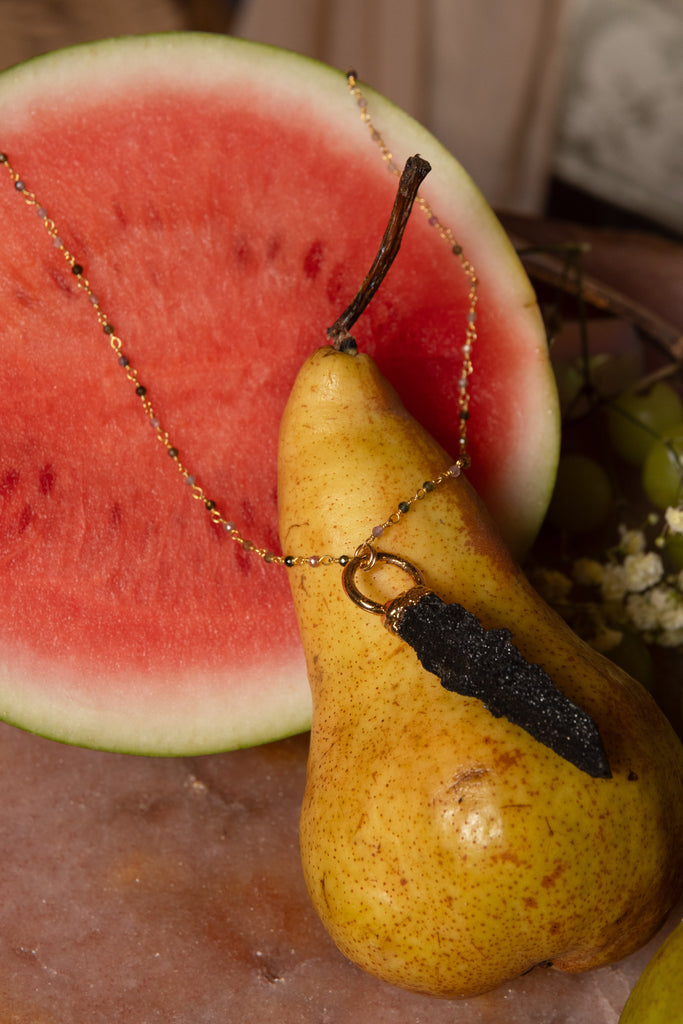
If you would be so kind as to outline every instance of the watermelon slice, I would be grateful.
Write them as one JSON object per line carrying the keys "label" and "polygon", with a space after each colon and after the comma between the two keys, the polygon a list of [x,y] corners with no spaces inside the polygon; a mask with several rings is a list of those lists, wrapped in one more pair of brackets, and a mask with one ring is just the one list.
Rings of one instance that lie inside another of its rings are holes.
{"label": "watermelon slice", "polygon": [[[397,186],[340,72],[288,53],[219,36],[181,34],[104,41],[39,58],[0,76],[0,147],[57,224],[61,237],[84,270],[186,465],[228,518],[258,545],[276,549],[276,447],[280,415],[297,369],[349,301],[373,259]],[[89,302],[40,221],[0,166],[0,336],[0,717],[23,728],[75,744],[140,753],[193,754],[254,744],[304,730],[309,725],[310,699],[285,572],[246,553],[210,521],[156,441],[135,394],[113,356]],[[554,473],[558,441],[557,402],[534,294],[499,224],[462,168],[425,130],[368,88],[368,110],[399,162],[417,151],[434,166],[422,190],[440,220],[451,227],[480,276],[479,335],[471,384],[471,476],[515,551],[523,552],[545,512]],[[394,267],[353,334],[445,448],[453,449],[466,294],[463,271],[429,219],[416,209]]]}

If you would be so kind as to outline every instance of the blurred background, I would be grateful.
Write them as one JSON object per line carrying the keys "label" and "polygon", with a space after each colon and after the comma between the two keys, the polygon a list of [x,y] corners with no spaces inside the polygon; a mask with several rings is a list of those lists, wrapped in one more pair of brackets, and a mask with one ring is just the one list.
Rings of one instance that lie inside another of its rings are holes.
{"label": "blurred background", "polygon": [[642,228],[680,240],[683,236],[683,0],[461,0],[0,0],[0,64],[2,68],[58,47],[108,36],[189,29],[232,34],[289,48],[346,70],[354,66],[361,78],[419,119],[457,156],[498,211],[535,217],[563,218],[596,226]]}

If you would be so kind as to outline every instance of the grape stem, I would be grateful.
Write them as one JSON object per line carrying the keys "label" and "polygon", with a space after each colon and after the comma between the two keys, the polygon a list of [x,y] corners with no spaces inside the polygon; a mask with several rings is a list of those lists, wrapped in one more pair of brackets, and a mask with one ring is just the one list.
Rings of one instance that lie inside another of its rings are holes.
{"label": "grape stem", "polygon": [[583,301],[597,309],[607,312],[632,324],[663,351],[668,358],[679,364],[683,357],[683,337],[679,327],[666,320],[641,304],[637,303],[621,292],[601,282],[596,278],[582,273],[579,280],[574,276],[567,274],[567,257],[573,254],[579,256],[590,249],[589,244],[569,242],[565,244],[545,246],[528,244],[524,240],[510,235],[511,239],[531,278],[553,286],[568,294],[582,297]]}

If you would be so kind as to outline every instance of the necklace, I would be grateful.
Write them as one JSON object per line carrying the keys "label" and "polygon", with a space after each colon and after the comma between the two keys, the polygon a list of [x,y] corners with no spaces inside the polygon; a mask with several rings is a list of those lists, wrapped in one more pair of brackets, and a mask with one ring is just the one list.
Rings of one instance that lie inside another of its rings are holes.
{"label": "necklace", "polygon": [[[125,376],[132,386],[157,437],[195,500],[202,503],[212,522],[225,530],[236,543],[268,564],[315,568],[336,564],[342,567],[342,585],[347,596],[364,611],[383,616],[384,625],[415,651],[424,668],[439,676],[445,689],[480,699],[494,716],[503,716],[589,774],[609,778],[610,770],[597,727],[590,717],[559,691],[540,665],[529,664],[513,643],[508,629],[485,629],[475,616],[458,604],[446,604],[425,586],[420,570],[401,557],[376,549],[377,540],[437,488],[457,477],[471,464],[466,444],[469,415],[469,379],[473,369],[472,353],[476,338],[477,276],[450,229],[443,226],[426,201],[416,193],[430,166],[418,156],[410,159],[401,173],[383,139],[370,118],[366,98],[359,89],[354,71],[346,77],[351,93],[390,173],[400,176],[398,192],[378,254],[355,299],[326,334],[334,347],[343,351],[357,350],[349,329],[373,297],[396,254],[414,203],[420,208],[459,262],[468,283],[468,299],[458,391],[458,455],[454,463],[398,504],[385,521],[375,525],[353,554],[277,554],[244,537],[233,521],[226,518],[181,458],[180,450],[164,428],[150,396],[90,282],[86,269],[65,243],[56,224],[33,191],[13,167],[7,154],[0,152],[0,161],[27,207],[34,209],[52,242],[67,263],[79,289],[88,297],[96,320]],[[393,564],[408,574],[414,586],[383,606],[366,598],[356,585],[356,573],[372,569],[377,561]]]}
{"label": "necklace", "polygon": [[[245,537],[234,522],[223,513],[182,459],[180,449],[168,434],[153,404],[149,389],[141,380],[137,369],[123,349],[123,342],[100,303],[88,277],[84,266],[65,243],[58,226],[33,191],[13,167],[7,154],[0,151],[0,164],[4,165],[18,194],[40,219],[55,248],[61,253],[77,283],[92,305],[95,319],[108,341],[113,354],[139,399],[158,440],[174,463],[192,498],[203,505],[213,523],[223,529],[244,550],[260,558],[268,564],[290,567],[305,565],[315,567],[337,564],[344,567],[352,560],[349,554],[277,554]],[[458,476],[470,463],[467,447],[467,427],[469,416],[469,378],[472,372],[472,351],[476,341],[477,278],[474,269],[450,229],[442,224],[424,198],[412,195],[403,214],[406,221],[413,202],[420,208],[459,262],[469,286],[461,371],[458,383],[458,456],[455,462],[436,477],[423,482],[412,495],[401,501],[384,522],[374,525],[369,535],[358,547],[356,553],[369,552],[380,537],[437,487]],[[357,101],[363,123],[367,126],[390,173],[400,177],[401,171],[371,119],[366,98],[358,86],[355,72],[348,72],[347,79],[350,91]],[[344,313],[328,332],[328,337],[347,333],[345,326],[339,326],[344,318]]]}

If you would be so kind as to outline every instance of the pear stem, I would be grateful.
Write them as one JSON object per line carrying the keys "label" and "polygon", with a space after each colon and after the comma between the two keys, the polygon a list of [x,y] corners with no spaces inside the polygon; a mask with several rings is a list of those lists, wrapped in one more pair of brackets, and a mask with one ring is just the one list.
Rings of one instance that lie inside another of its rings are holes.
{"label": "pear stem", "polygon": [[387,273],[398,253],[404,232],[420,185],[431,169],[430,164],[418,155],[408,158],[401,176],[394,204],[379,249],[371,267],[354,299],[337,320],[327,331],[327,336],[336,350],[355,350],[355,340],[348,334],[351,328],[369,304]]}

